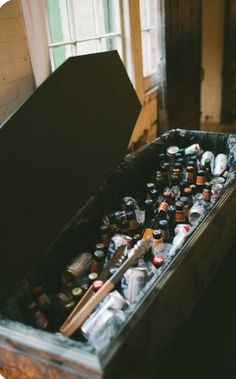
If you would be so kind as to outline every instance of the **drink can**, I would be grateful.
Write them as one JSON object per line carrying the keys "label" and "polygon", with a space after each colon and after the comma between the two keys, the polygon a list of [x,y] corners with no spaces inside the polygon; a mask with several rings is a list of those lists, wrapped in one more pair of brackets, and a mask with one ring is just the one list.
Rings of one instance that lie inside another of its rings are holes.
{"label": "drink can", "polygon": [[188,218],[191,225],[195,225],[198,221],[201,216],[205,213],[207,206],[202,202],[196,202],[191,208],[188,215]]}
{"label": "drink can", "polygon": [[108,320],[108,319],[112,317],[113,313],[111,313],[111,310],[119,310],[126,306],[128,304],[124,297],[117,291],[116,290],[111,292],[104,298],[104,299],[91,314],[87,320],[83,323],[81,327],[81,331],[85,338],[89,338],[90,334],[105,324]]}
{"label": "drink can", "polygon": [[199,144],[195,143],[196,144],[193,144],[189,146],[186,148],[185,149],[185,155],[191,155],[189,154],[199,153],[201,152],[201,148]]}
{"label": "drink can", "polygon": [[147,282],[148,278],[147,269],[144,267],[134,267],[136,268],[131,268],[125,273],[124,278],[124,286],[123,293],[125,297],[128,301],[129,303],[133,303],[136,301],[137,297],[142,290],[145,286]]}
{"label": "drink can", "polygon": [[175,153],[176,155],[179,151],[179,147],[177,146],[169,146],[167,149],[167,155],[171,158],[175,156]]}
{"label": "drink can", "polygon": [[218,154],[216,157],[215,161],[215,165],[213,173],[215,176],[219,176],[226,170],[227,164],[227,156],[224,154]]}
{"label": "drink can", "polygon": [[190,225],[186,224],[180,224],[176,226],[175,229],[175,235],[180,234],[185,234],[189,233],[192,227]]}
{"label": "drink can", "polygon": [[201,165],[203,166],[205,165],[205,161],[206,159],[210,159],[211,163],[210,162],[211,166],[211,170],[212,172],[214,171],[215,161],[215,157],[213,153],[214,152],[209,151],[205,151],[202,156],[201,161]]}

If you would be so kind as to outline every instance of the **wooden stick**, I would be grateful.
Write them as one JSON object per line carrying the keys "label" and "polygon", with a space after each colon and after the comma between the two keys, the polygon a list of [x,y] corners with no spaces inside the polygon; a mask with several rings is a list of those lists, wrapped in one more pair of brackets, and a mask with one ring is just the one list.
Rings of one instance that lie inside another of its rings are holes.
{"label": "wooden stick", "polygon": [[69,321],[63,324],[60,330],[61,333],[67,336],[71,336],[81,325],[90,314],[96,307],[99,303],[101,301],[106,297],[109,292],[113,290],[116,284],[117,284],[121,277],[127,270],[135,261],[137,259],[144,254],[149,244],[146,239],[138,242],[136,246],[131,250],[132,254],[130,256],[121,266],[113,276],[99,289],[97,293],[92,296],[88,301],[83,308],[78,311],[73,313],[73,317],[70,317]]}
{"label": "wooden stick", "polygon": [[[117,248],[109,262],[108,262],[98,277],[98,280],[102,280],[104,282],[106,281],[109,275],[110,271],[111,268],[114,267],[117,262],[123,257],[126,245],[122,245]],[[64,335],[63,331],[67,326],[73,318],[75,314],[77,314],[94,295],[95,293],[93,290],[93,286],[91,285],[84,295],[62,325],[60,329],[60,330]]]}

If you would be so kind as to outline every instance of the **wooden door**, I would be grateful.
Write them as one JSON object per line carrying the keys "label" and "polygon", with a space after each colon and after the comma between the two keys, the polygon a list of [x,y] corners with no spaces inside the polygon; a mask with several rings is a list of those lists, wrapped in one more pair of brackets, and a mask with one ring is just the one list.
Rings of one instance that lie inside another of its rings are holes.
{"label": "wooden door", "polygon": [[161,74],[160,91],[159,114],[159,135],[168,129],[176,128],[193,129],[199,129],[200,113],[200,66],[201,58],[201,0],[159,0],[159,33],[158,37],[159,41],[159,53],[161,56]]}

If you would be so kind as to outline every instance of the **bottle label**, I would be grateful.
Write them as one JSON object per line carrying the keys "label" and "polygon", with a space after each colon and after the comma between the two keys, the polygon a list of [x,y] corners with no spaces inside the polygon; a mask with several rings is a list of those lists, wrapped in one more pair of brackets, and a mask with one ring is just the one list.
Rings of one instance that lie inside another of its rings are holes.
{"label": "bottle label", "polygon": [[201,186],[205,184],[205,177],[203,176],[197,176],[196,181],[196,185],[197,185]]}
{"label": "bottle label", "polygon": [[185,222],[185,216],[183,212],[180,212],[176,211],[175,218],[176,218],[176,222]]}
{"label": "bottle label", "polygon": [[162,211],[167,212],[168,210],[169,204],[166,202],[162,202],[159,207],[159,211]]}

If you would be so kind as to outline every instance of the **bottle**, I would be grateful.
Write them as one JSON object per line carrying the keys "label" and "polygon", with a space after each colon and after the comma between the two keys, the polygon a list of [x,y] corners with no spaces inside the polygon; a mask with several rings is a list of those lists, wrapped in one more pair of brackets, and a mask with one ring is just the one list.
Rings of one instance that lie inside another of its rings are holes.
{"label": "bottle", "polygon": [[127,220],[129,224],[129,230],[130,232],[135,234],[139,232],[140,228],[140,226],[137,220],[135,211],[126,211],[126,214]]}
{"label": "bottle", "polygon": [[73,300],[74,301],[77,303],[81,299],[83,295],[83,291],[81,287],[76,287],[72,288],[71,292]]}
{"label": "bottle", "polygon": [[158,221],[163,220],[165,220],[167,218],[167,214],[169,206],[168,202],[166,201],[162,201],[156,213],[156,215],[155,215]]}
{"label": "bottle", "polygon": [[168,215],[169,227],[170,235],[172,236],[174,234],[174,230],[176,225],[175,215],[176,211],[176,207],[174,205],[170,205],[168,209]]}
{"label": "bottle", "polygon": [[184,190],[184,197],[185,195],[188,199],[189,207],[190,209],[193,204],[193,199],[192,192],[193,192],[192,188],[188,187],[187,186]]}
{"label": "bottle", "polygon": [[180,201],[176,201],[175,208],[176,206],[176,222],[177,224],[184,223],[185,223],[185,215],[183,210],[184,206],[184,203]]}
{"label": "bottle", "polygon": [[210,202],[211,200],[211,190],[205,186],[203,192],[202,191],[202,196],[205,201]]}
{"label": "bottle", "polygon": [[100,273],[102,269],[103,264],[105,257],[104,251],[100,250],[96,250],[94,253],[93,260],[91,263],[90,272],[93,272]]}
{"label": "bottle", "polygon": [[168,220],[160,220],[159,224],[160,230],[161,228],[162,238],[164,242],[169,242],[170,238],[169,228],[169,224]]}
{"label": "bottle", "polygon": [[189,200],[187,196],[181,196],[180,199],[180,203],[181,201],[184,205],[183,206],[183,212],[185,216],[185,220],[186,219],[189,211],[190,206],[189,205]]}
{"label": "bottle", "polygon": [[32,302],[28,307],[28,313],[30,322],[37,328],[43,330],[48,330],[49,328],[49,322],[47,318],[44,314],[39,308],[36,302]]}
{"label": "bottle", "polygon": [[196,181],[197,192],[202,192],[204,188],[205,182],[205,175],[204,170],[198,170],[197,174]]}
{"label": "bottle", "polygon": [[109,226],[104,224],[100,226],[100,239],[102,244],[103,242],[104,247],[107,248],[108,248],[111,240],[111,231]]}
{"label": "bottle", "polygon": [[153,238],[152,245],[151,249],[154,256],[159,254],[160,252],[164,251],[164,247],[163,243],[162,232],[160,229],[156,229],[154,230],[153,231]]}
{"label": "bottle", "polygon": [[150,192],[155,189],[155,184],[153,183],[147,183],[146,186],[146,199],[151,199],[152,197],[151,198],[151,194]]}
{"label": "bottle", "polygon": [[163,192],[164,187],[165,187],[163,175],[162,171],[157,171],[156,174],[156,180],[155,178],[157,188],[159,192]]}
{"label": "bottle", "polygon": [[209,182],[212,178],[211,164],[211,160],[208,158],[204,160],[206,161],[204,163],[205,175],[205,181]]}
{"label": "bottle", "polygon": [[154,207],[153,209],[154,204],[153,200],[149,199],[148,199],[144,201],[145,211],[145,227],[148,228],[153,228],[154,226],[155,221],[154,218]]}
{"label": "bottle", "polygon": [[186,168],[186,180],[188,184],[189,185],[194,183],[194,167],[192,165],[188,165]]}

